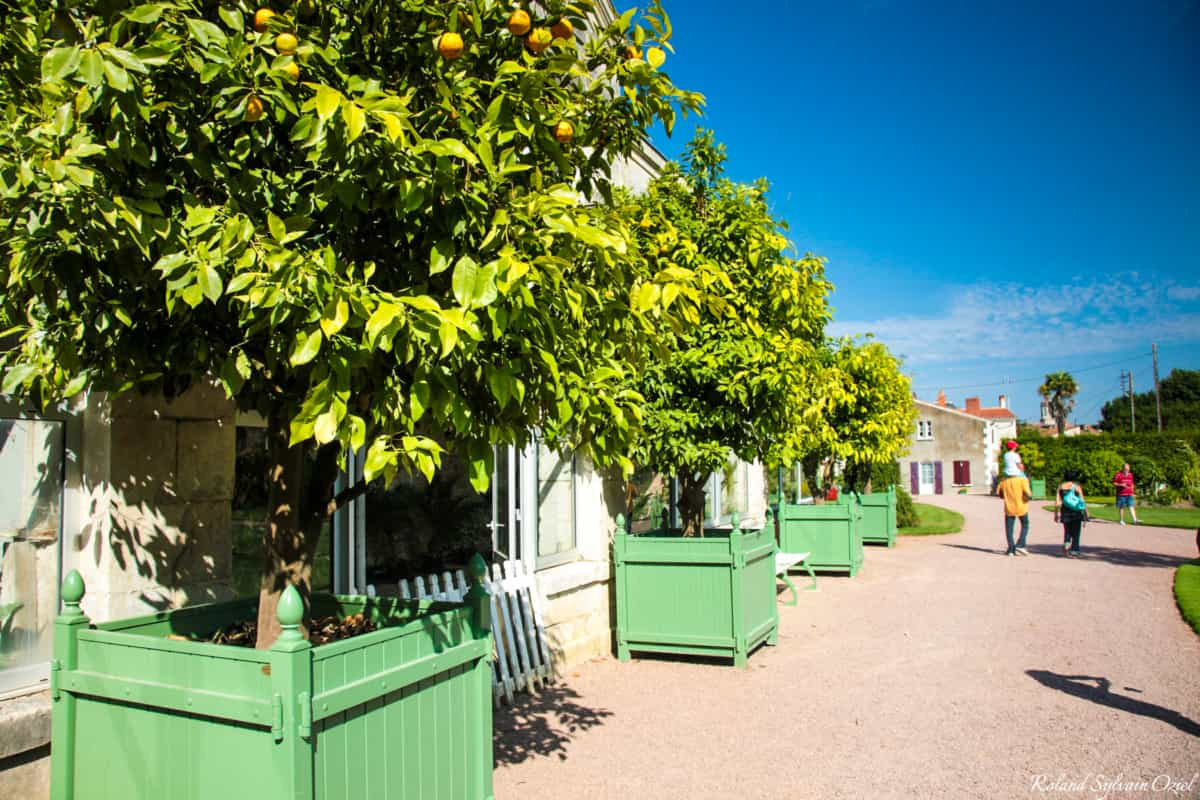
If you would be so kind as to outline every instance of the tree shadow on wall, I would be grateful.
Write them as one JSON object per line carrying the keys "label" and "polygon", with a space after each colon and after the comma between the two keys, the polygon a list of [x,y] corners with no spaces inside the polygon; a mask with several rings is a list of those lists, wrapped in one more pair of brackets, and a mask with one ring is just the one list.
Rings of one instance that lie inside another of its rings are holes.
{"label": "tree shadow on wall", "polygon": [[1174,710],[1119,694],[1111,693],[1111,682],[1105,677],[1081,675],[1064,675],[1044,670],[1026,670],[1026,674],[1046,686],[1063,692],[1072,696],[1132,714],[1149,717],[1166,723],[1191,736],[1200,737],[1200,724]]}
{"label": "tree shadow on wall", "polygon": [[603,709],[591,708],[579,702],[581,696],[569,687],[560,684],[544,688],[538,695],[522,696],[511,706],[500,709],[494,714],[494,757],[496,766],[518,764],[536,756],[556,756],[560,760],[566,760],[568,744],[577,736],[604,723],[613,713]]}

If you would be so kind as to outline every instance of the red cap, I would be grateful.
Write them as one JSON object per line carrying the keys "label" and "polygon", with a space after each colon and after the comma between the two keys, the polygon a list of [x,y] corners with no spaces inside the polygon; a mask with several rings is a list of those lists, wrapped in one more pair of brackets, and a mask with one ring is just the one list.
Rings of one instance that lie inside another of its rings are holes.
{"label": "red cap", "polygon": [[1014,450],[1018,448],[1018,443],[1014,440],[1009,440],[1006,444],[1007,449]]}

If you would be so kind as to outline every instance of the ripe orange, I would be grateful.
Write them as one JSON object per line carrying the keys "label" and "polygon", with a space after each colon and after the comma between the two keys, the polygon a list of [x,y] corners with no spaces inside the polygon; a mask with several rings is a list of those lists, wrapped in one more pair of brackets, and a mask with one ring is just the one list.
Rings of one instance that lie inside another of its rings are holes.
{"label": "ripe orange", "polygon": [[529,14],[523,9],[517,9],[512,12],[507,22],[507,29],[515,36],[524,36],[531,29],[531,19]]}
{"label": "ripe orange", "polygon": [[256,95],[252,94],[247,100],[244,116],[245,121],[252,123],[256,122],[261,119],[264,113],[264,105],[261,99]]}
{"label": "ripe orange", "polygon": [[275,40],[275,49],[282,55],[290,55],[294,53],[298,46],[298,40],[296,36],[289,32],[285,32],[278,35]]}
{"label": "ripe orange", "polygon": [[539,27],[532,30],[526,38],[526,46],[533,54],[539,54],[548,48],[554,38],[551,33],[547,28]]}
{"label": "ripe orange", "polygon": [[553,133],[554,137],[559,143],[566,144],[572,140],[574,132],[573,127],[568,121],[560,121],[554,126]]}
{"label": "ripe orange", "polygon": [[462,53],[464,49],[464,44],[462,38],[458,33],[452,32],[447,32],[440,36],[437,43],[437,50],[442,57],[447,60],[453,60],[458,58]]}
{"label": "ripe orange", "polygon": [[551,28],[551,32],[555,38],[567,39],[571,39],[573,35],[573,26],[569,20],[565,18],[560,18]]}
{"label": "ripe orange", "polygon": [[255,31],[261,33],[265,31],[267,27],[269,19],[276,15],[272,9],[264,7],[257,10],[254,16],[253,27]]}
{"label": "ripe orange", "polygon": [[640,48],[637,47],[631,44],[627,44],[622,52],[622,55],[625,60],[633,60],[640,59],[642,55]]}

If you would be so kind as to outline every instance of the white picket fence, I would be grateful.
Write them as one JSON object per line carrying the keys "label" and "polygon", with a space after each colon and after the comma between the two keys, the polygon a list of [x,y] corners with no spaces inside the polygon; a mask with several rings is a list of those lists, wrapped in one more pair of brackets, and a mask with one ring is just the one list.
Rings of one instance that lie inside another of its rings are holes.
{"label": "white picket fence", "polygon": [[[494,702],[498,707],[502,699],[511,704],[514,692],[525,690],[534,694],[552,679],[551,661],[534,574],[526,571],[522,563],[510,561],[492,565],[491,575],[484,580],[491,597],[491,613],[495,646],[492,665]],[[399,596],[406,599],[427,599],[447,601],[461,601],[469,588],[463,570],[445,572],[399,582]],[[374,586],[368,586],[368,594],[375,595]]]}

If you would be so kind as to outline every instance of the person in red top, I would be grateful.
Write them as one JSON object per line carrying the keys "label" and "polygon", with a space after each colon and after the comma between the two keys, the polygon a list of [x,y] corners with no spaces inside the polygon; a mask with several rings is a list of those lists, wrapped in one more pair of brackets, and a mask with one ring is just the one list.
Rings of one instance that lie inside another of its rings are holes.
{"label": "person in red top", "polygon": [[1125,509],[1129,510],[1131,519],[1133,524],[1139,524],[1134,509],[1134,477],[1131,472],[1129,463],[1125,463],[1120,471],[1115,474],[1112,483],[1116,490],[1116,506],[1119,516],[1120,524],[1125,525],[1124,515]]}

